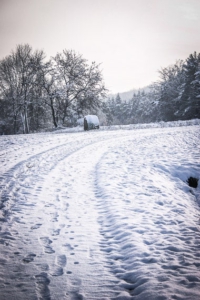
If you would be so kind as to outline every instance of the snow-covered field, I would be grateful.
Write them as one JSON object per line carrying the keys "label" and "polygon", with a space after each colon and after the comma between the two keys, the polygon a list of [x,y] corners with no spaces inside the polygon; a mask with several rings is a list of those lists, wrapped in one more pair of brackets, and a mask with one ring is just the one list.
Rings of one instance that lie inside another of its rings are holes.
{"label": "snow-covered field", "polygon": [[0,300],[65,299],[135,299],[146,300],[183,299],[196,300],[200,298],[200,188],[188,187],[187,180],[190,176],[200,178],[200,126],[197,120],[193,122],[181,122],[156,125],[139,129],[134,126],[118,127],[85,132],[81,129],[69,132],[65,130],[49,133],[0,137],[0,182],[1,186],[0,217]]}

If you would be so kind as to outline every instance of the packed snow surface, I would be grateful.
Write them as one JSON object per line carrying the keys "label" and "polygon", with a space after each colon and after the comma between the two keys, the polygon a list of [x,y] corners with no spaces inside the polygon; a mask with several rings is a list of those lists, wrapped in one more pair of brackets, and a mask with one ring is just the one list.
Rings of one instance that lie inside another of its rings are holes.
{"label": "packed snow surface", "polygon": [[143,300],[186,299],[195,300],[200,299],[200,188],[189,187],[187,181],[190,176],[200,179],[200,125],[176,122],[150,128],[139,129],[124,127],[85,132],[81,129],[70,133],[64,130],[60,132],[0,137],[0,176],[1,180],[0,223],[0,300],[43,299],[128,299]]}

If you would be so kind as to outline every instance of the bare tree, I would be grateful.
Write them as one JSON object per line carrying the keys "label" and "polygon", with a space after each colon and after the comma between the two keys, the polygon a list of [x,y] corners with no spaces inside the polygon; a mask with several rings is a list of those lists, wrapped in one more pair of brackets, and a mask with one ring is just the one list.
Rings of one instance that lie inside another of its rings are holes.
{"label": "bare tree", "polygon": [[105,97],[107,91],[103,83],[102,75],[98,65],[94,62],[89,66],[87,62],[81,55],[77,54],[73,51],[64,50],[62,54],[57,54],[53,60],[55,68],[55,73],[58,91],[57,98],[59,102],[59,106],[60,116],[63,124],[68,113],[69,109],[73,109],[76,113],[78,117],[83,115],[83,111],[94,109],[100,106],[102,101],[102,98]]}
{"label": "bare tree", "polygon": [[56,127],[58,126],[59,103],[59,90],[57,86],[55,70],[52,64],[52,61],[50,61],[41,67],[40,72],[40,76],[39,85],[41,86],[42,90],[42,100],[47,109],[50,109],[53,123],[55,128]]}
{"label": "bare tree", "polygon": [[34,101],[37,97],[36,93],[36,89],[38,77],[38,72],[41,68],[41,64],[42,64],[45,56],[43,51],[35,51],[34,54],[30,45],[26,44],[24,45],[18,45],[15,51],[14,51],[0,62],[0,88],[1,94],[4,100],[7,101],[10,113],[10,115],[13,119],[14,133],[17,129],[17,123],[19,123],[19,116],[21,116],[21,120],[23,127],[23,133],[29,133],[29,107]]}
{"label": "bare tree", "polygon": [[17,81],[16,75],[13,69],[13,62],[11,56],[8,56],[0,62],[0,81],[1,103],[1,112],[3,107],[4,109],[4,119],[7,125],[11,123],[13,126],[13,130],[15,134],[17,130],[17,119],[20,113],[19,99],[17,95],[18,95],[18,86],[16,86],[16,79]]}

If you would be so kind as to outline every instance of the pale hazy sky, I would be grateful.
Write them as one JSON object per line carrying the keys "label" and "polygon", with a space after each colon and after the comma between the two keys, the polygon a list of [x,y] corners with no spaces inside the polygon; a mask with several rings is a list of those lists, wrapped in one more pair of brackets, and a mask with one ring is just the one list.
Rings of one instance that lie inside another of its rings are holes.
{"label": "pale hazy sky", "polygon": [[29,43],[35,49],[43,49],[49,58],[64,49],[73,49],[91,62],[101,63],[105,83],[112,93],[121,92],[145,86],[150,84],[158,79],[158,70],[162,67],[167,67],[178,59],[186,59],[190,53],[195,51],[200,52],[200,0],[0,0],[0,59],[6,56],[19,44]]}

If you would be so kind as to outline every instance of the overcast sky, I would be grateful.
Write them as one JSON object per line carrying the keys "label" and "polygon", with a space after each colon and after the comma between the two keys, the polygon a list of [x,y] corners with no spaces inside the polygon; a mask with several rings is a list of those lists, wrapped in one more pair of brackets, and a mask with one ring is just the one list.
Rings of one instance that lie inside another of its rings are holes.
{"label": "overcast sky", "polygon": [[161,67],[165,67],[175,63],[177,59],[186,59],[190,53],[195,51],[200,52],[200,0],[0,0],[0,59],[6,56],[19,44],[29,43],[35,49],[43,49],[49,58],[64,49],[72,49],[81,54],[87,59],[101,64],[105,83],[112,93],[121,92],[145,86],[150,84],[158,79],[158,71]]}

